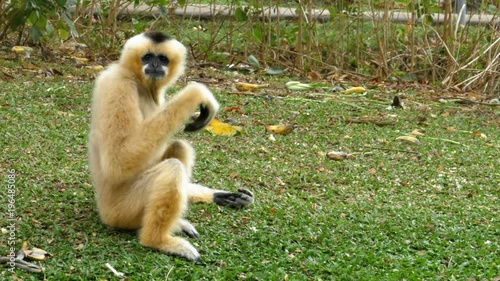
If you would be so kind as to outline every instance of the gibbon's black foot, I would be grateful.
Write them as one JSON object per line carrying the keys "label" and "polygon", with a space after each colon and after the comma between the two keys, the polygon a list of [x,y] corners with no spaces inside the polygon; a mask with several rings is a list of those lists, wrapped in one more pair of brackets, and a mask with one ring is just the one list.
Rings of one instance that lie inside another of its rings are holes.
{"label": "gibbon's black foot", "polygon": [[239,189],[238,192],[218,192],[214,193],[213,201],[217,204],[223,206],[228,206],[234,208],[241,208],[246,207],[254,202],[254,198],[253,193],[246,189]]}
{"label": "gibbon's black foot", "polygon": [[210,111],[208,107],[204,105],[200,105],[200,115],[193,122],[186,125],[184,131],[187,132],[192,132],[197,131],[203,128],[208,125],[208,124],[211,120],[210,115],[211,115]]}

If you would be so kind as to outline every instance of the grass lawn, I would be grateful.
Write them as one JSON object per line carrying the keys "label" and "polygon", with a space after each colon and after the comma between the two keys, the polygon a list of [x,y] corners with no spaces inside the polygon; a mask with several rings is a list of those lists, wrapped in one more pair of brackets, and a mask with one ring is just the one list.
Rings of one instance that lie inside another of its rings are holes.
{"label": "grass lawn", "polygon": [[[244,128],[244,133],[237,136],[217,136],[206,132],[178,135],[191,141],[199,153],[194,177],[204,185],[234,190],[244,186],[255,193],[256,203],[244,211],[203,204],[191,205],[188,216],[200,233],[200,239],[190,239],[202,254],[203,262],[196,264],[143,247],[139,243],[135,233],[110,229],[99,221],[86,159],[86,146],[92,85],[95,71],[82,69],[74,75],[63,68],[59,77],[44,78],[27,70],[4,77],[0,85],[1,176],[1,228],[7,228],[7,183],[9,174],[15,174],[16,250],[25,241],[50,253],[52,257],[40,263],[45,269],[44,273],[33,275],[17,269],[15,279],[4,264],[0,276],[3,280],[119,280],[104,264],[110,264],[125,275],[126,280],[499,280],[500,276],[500,133],[500,107],[433,101],[417,90],[398,92],[381,87],[370,90],[370,96],[352,98],[334,94],[334,98],[313,97],[313,92],[288,92],[283,85],[297,77],[261,78],[271,86],[252,95],[237,94],[232,85],[236,79],[252,81],[255,77],[230,75],[205,69],[205,81],[220,81],[209,83],[223,107],[217,118],[236,122]],[[264,125],[295,124],[295,130],[289,135],[276,135],[273,142]],[[387,119],[395,124],[386,126],[348,122],[364,116]],[[422,142],[419,146],[395,140],[419,128],[425,135],[416,137]],[[349,160],[337,161],[324,157],[332,149],[353,155]],[[394,95],[401,95],[407,109],[386,110]],[[0,256],[7,256],[9,232],[1,235]],[[199,78],[199,74],[191,72],[178,86]],[[230,106],[237,110],[223,111]]]}

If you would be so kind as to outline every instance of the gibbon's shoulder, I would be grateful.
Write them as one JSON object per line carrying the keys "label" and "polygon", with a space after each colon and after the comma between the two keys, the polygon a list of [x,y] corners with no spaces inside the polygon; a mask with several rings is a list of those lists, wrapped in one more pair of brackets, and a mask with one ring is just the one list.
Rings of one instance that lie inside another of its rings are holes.
{"label": "gibbon's shoulder", "polygon": [[131,75],[132,73],[129,71],[123,68],[118,62],[114,62],[106,67],[103,71],[100,72],[97,78],[97,84],[98,82],[99,84],[100,80],[109,81],[114,81],[118,80],[125,79]]}
{"label": "gibbon's shoulder", "polygon": [[134,74],[130,71],[122,67],[117,63],[113,63],[104,70],[99,74],[95,81],[93,94],[94,98],[100,100],[105,97],[127,95],[132,92],[137,91],[137,86],[135,80]]}

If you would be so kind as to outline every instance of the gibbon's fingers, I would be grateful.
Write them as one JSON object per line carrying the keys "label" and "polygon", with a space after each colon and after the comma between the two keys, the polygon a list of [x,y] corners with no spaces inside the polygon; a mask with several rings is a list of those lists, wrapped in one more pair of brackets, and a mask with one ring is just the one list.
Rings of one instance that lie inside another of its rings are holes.
{"label": "gibbon's fingers", "polygon": [[254,202],[254,198],[253,193],[246,189],[239,189],[238,192],[232,193],[234,192],[218,192],[214,193],[213,201],[217,204],[223,206],[227,206],[235,208],[241,208],[246,207]]}
{"label": "gibbon's fingers", "polygon": [[198,118],[194,122],[187,125],[184,130],[186,132],[192,132],[197,131],[203,128],[208,125],[211,120],[213,119],[219,108],[219,105],[217,101],[210,90],[203,84],[195,82],[191,82],[184,90],[184,92],[188,93],[194,93],[197,97],[196,101],[199,100],[200,114]]}
{"label": "gibbon's fingers", "polygon": [[213,116],[211,117],[210,109],[206,106],[204,105],[200,105],[200,115],[193,122],[186,125],[184,131],[187,132],[192,132],[197,131],[203,128],[208,125],[211,120],[212,120]]}

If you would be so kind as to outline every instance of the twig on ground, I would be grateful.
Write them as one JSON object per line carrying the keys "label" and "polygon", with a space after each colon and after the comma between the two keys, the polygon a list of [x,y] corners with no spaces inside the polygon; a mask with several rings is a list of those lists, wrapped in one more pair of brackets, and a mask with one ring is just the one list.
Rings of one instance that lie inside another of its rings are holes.
{"label": "twig on ground", "polygon": [[119,272],[115,269],[108,263],[104,264],[116,275],[114,276],[120,277],[124,277],[125,274],[121,272]]}

